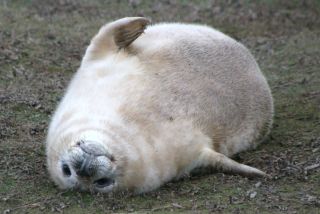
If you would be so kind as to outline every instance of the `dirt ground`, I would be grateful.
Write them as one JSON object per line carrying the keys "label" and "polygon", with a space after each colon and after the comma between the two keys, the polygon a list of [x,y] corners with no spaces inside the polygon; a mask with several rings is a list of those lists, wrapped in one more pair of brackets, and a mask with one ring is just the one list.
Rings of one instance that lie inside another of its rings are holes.
{"label": "dirt ground", "polygon": [[[122,1],[54,0],[46,1],[38,0],[0,0],[0,213],[43,213],[52,212],[75,213],[125,213],[129,212],[144,213],[156,212],[225,213],[320,213],[320,1],[302,0],[281,1],[271,0],[234,0],[220,1],[198,0],[194,1],[180,0],[149,1],[137,0]],[[85,49],[91,38],[105,22],[121,17],[137,15],[151,17],[153,22],[166,21],[175,21],[207,24],[221,30],[245,44],[252,51],[271,86],[275,102],[275,119],[272,133],[265,143],[255,150],[239,154],[234,158],[241,162],[262,169],[271,175],[272,179],[251,179],[219,173],[194,175],[179,181],[169,183],[157,190],[147,194],[136,196],[125,193],[110,195],[104,195],[58,190],[48,176],[46,168],[44,142],[50,117],[59,101],[68,82],[78,67]]]}

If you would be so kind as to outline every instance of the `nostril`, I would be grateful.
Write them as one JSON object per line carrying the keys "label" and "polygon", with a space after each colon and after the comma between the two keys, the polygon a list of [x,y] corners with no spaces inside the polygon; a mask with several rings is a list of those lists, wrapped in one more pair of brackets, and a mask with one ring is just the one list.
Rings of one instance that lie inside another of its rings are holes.
{"label": "nostril", "polygon": [[94,184],[99,188],[102,188],[110,185],[114,183],[114,180],[112,179],[106,178],[103,178],[99,179],[95,181],[94,180]]}
{"label": "nostril", "polygon": [[68,177],[72,176],[71,175],[71,171],[68,165],[67,164],[63,164],[62,167],[63,174]]}
{"label": "nostril", "polygon": [[76,144],[77,146],[81,146],[81,144],[85,144],[84,143],[81,139],[80,141],[77,141]]}

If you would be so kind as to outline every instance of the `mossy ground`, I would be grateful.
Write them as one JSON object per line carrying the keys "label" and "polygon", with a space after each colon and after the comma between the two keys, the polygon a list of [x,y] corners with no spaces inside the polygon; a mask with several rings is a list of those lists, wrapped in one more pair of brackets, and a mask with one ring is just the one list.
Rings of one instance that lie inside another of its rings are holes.
{"label": "mossy ground", "polygon": [[[127,1],[51,0],[47,1],[35,0],[0,0],[0,208],[0,212],[29,213],[61,212],[68,213],[121,213],[133,212],[140,213],[157,212],[161,213],[172,212],[208,213],[212,212],[225,213],[320,213],[320,166],[307,170],[311,166],[317,166],[320,161],[320,1],[279,1],[267,0],[253,1],[249,0],[231,1],[190,1],[180,0],[155,1],[133,0]],[[252,51],[271,86],[275,102],[274,129],[266,142],[255,150],[242,153],[235,157],[239,161],[259,168],[274,176],[271,180],[245,178],[217,173],[213,174],[195,175],[176,182],[169,183],[157,190],[147,194],[136,196],[120,193],[113,195],[101,195],[58,190],[50,180],[46,168],[44,145],[46,131],[50,116],[59,101],[68,82],[80,63],[83,53],[91,38],[105,22],[122,17],[140,15],[151,17],[154,22],[163,21],[176,21],[208,24],[221,30],[242,42]]]}

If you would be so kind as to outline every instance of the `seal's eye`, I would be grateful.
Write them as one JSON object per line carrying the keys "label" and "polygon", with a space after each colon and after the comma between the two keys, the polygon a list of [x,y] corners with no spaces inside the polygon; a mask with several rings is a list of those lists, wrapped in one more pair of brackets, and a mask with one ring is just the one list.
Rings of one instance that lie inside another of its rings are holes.
{"label": "seal's eye", "polygon": [[62,167],[63,174],[68,177],[72,176],[71,175],[71,171],[68,165],[67,164],[63,164]]}
{"label": "seal's eye", "polygon": [[99,179],[95,181],[94,180],[94,184],[99,188],[102,188],[110,185],[114,183],[115,182],[111,179],[107,178],[103,178]]}

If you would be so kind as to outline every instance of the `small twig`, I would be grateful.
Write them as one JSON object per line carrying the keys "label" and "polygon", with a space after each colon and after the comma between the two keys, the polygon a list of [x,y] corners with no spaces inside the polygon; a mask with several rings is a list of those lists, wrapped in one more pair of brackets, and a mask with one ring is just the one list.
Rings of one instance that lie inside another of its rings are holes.
{"label": "small twig", "polygon": [[10,209],[10,208],[7,210],[12,211],[17,210],[23,208],[32,208],[39,207],[40,206],[40,202],[36,202],[34,203],[30,203],[26,204],[16,207]]}
{"label": "small twig", "polygon": [[306,171],[307,171],[315,169],[319,167],[320,165],[320,164],[314,164],[309,166],[308,166],[303,169]]}
{"label": "small twig", "polygon": [[184,207],[176,203],[172,203],[172,206],[176,208],[183,209]]}
{"label": "small twig", "polygon": [[174,208],[183,209],[184,207],[179,204],[175,203],[171,203],[173,204],[161,207],[154,208],[153,207],[152,212],[160,210],[172,208],[173,207]]}
{"label": "small twig", "polygon": [[[11,211],[17,210],[23,208],[35,208],[41,206],[40,203],[41,205],[41,199],[43,198],[37,198],[39,199],[35,200],[36,202],[29,203],[18,206],[10,209],[11,208],[7,209]],[[46,200],[46,201],[49,200],[53,199],[51,198],[47,199]]]}
{"label": "small twig", "polygon": [[171,205],[168,205],[166,206],[154,208],[153,207],[152,212],[165,209],[168,209],[172,207]]}

